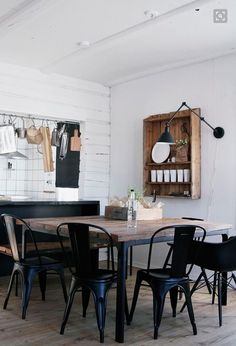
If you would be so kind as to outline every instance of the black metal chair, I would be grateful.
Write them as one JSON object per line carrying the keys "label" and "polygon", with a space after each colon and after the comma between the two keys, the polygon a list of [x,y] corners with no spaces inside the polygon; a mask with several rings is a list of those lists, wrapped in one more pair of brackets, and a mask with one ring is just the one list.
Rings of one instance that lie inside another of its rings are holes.
{"label": "black metal chair", "polygon": [[[194,335],[198,334],[194,318],[189,285],[189,279],[186,273],[186,268],[188,261],[190,247],[194,237],[196,228],[202,233],[201,241],[205,239],[206,232],[204,228],[192,225],[177,225],[170,227],[171,226],[164,227],[154,233],[151,239],[150,244],[148,259],[147,269],[138,271],[136,281],[131,309],[130,311],[129,322],[132,321],[134,312],[136,305],[140,287],[143,281],[147,282],[150,287],[151,287],[153,295],[153,308],[154,330],[154,339],[157,339],[158,335],[158,331],[161,321],[164,305],[166,295],[168,291],[170,292],[171,304],[174,318],[176,316],[176,312],[178,289],[179,286],[185,295],[190,319],[192,326]],[[172,260],[171,267],[169,268],[151,269],[151,261],[153,245],[156,236],[163,232],[165,237],[166,231],[174,227],[174,236]]]}
{"label": "black metal chair", "polygon": [[[204,268],[200,268],[201,270],[201,271],[197,279],[199,284],[198,288],[201,288],[206,285],[207,288],[210,295],[212,293],[211,286],[205,270]],[[169,250],[166,257],[163,267],[164,269],[171,265],[171,264],[170,260],[172,255],[173,249],[173,242],[168,242],[167,245],[169,246]],[[194,221],[204,221],[203,219],[190,217],[182,217],[182,219]],[[187,273],[190,275],[193,268],[194,264],[190,264],[190,266]],[[180,299],[182,298],[182,294],[180,290]],[[200,284],[200,282],[202,279],[204,283]],[[200,277],[200,281],[199,279]]]}
{"label": "black metal chair", "polygon": [[[36,275],[38,275],[41,292],[42,296],[42,300],[45,300],[46,284],[46,276],[49,271],[55,272],[59,274],[63,291],[65,302],[67,299],[67,294],[64,276],[64,268],[63,264],[49,257],[41,256],[36,243],[33,232],[27,223],[22,219],[13,215],[5,214],[1,214],[1,220],[6,230],[13,260],[14,260],[14,264],[10,280],[7,294],[3,308],[6,309],[14,281],[19,275],[21,279],[22,291],[22,319],[25,319],[26,315],[26,311],[29,303],[30,295],[33,281]],[[17,223],[22,225],[24,228],[24,236],[25,244],[22,244],[16,226]],[[32,244],[34,249],[34,256],[27,254],[27,247],[30,241],[30,251],[32,251]]]}
{"label": "black metal chair", "polygon": [[[214,272],[214,280],[212,286],[213,290],[212,303],[213,305],[217,286],[218,304],[219,322],[219,326],[222,326],[222,292],[222,283],[225,279],[222,274],[226,272],[231,272],[236,270],[236,237],[232,237],[226,241],[218,243],[211,243],[207,242],[201,243],[193,241],[192,245],[191,256],[191,260],[194,264]],[[200,276],[196,281],[191,290],[191,295],[195,292],[201,278]],[[226,280],[225,285],[226,289],[230,283]],[[182,312],[185,305],[185,303],[181,310]]]}
{"label": "black metal chair", "polygon": [[[83,317],[86,317],[86,312],[89,301],[90,293],[91,291],[94,299],[96,313],[97,323],[100,334],[100,342],[104,343],[104,334],[107,296],[108,291],[117,280],[117,276],[114,264],[113,241],[109,233],[101,227],[92,224],[74,223],[61,223],[56,230],[61,243],[62,248],[65,254],[65,258],[68,258],[68,253],[64,249],[62,236],[69,235],[71,245],[72,261],[67,260],[68,266],[72,275],[71,283],[69,293],[67,304],[64,313],[60,334],[64,334],[64,330],[70,313],[76,291],[82,291]],[[111,255],[111,270],[99,268],[99,262],[97,256],[97,251],[93,251],[95,243],[98,243],[97,249],[99,249],[100,245],[109,247]],[[127,300],[126,303],[126,316],[128,316],[128,311]]]}

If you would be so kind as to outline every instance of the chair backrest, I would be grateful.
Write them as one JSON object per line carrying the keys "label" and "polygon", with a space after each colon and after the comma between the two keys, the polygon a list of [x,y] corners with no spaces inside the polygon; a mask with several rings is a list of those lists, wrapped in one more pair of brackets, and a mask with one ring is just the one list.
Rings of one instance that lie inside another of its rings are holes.
{"label": "chair backrest", "polygon": [[[0,216],[8,237],[9,243],[14,261],[20,262],[24,259],[23,257],[23,253],[25,256],[25,251],[27,247],[27,241],[30,241],[33,245],[34,243],[35,252],[35,256],[37,256],[39,260],[39,263],[41,263],[40,255],[34,237],[33,233],[28,224],[22,219],[14,215],[7,214],[3,214]],[[22,249],[22,237],[23,236],[19,237],[17,226],[17,224],[22,226],[23,228],[24,226],[24,231],[25,249]]]}
{"label": "chair backrest", "polygon": [[195,221],[203,221],[205,220],[201,218],[189,217],[182,217],[182,219],[190,220]]}
{"label": "chair backrest", "polygon": [[195,236],[196,230],[198,230],[198,235],[199,237],[201,232],[201,242],[204,241],[206,235],[206,231],[203,227],[196,225],[175,225],[163,227],[155,232],[154,233],[151,239],[150,244],[147,270],[149,271],[150,269],[152,253],[153,244],[155,241],[155,237],[161,233],[159,232],[165,232],[172,229],[174,235],[172,259],[171,266],[171,277],[181,277],[186,275],[186,268],[188,263],[190,250],[192,245],[193,240]]}
{"label": "chair backrest", "polygon": [[[111,270],[115,273],[114,265],[114,261],[113,242],[112,238],[108,232],[103,228],[92,224],[78,223],[62,223],[58,226],[57,230],[57,234],[62,247],[67,265],[72,273],[81,276],[79,277],[92,275],[96,271],[98,262],[97,251],[99,248],[110,247],[111,253]],[[71,252],[72,258],[72,262],[69,255],[69,251],[65,248],[64,244],[64,240],[69,237],[70,241]]]}
{"label": "chair backrest", "polygon": [[210,243],[208,242],[200,243],[194,240],[192,246],[193,250],[196,254],[193,263],[206,269],[216,271],[232,271],[236,270],[236,237],[232,237],[226,241],[218,243]]}
{"label": "chair backrest", "polygon": [[[191,264],[187,273],[188,276],[192,270],[192,267],[193,263],[192,263],[194,260],[196,254],[193,253],[193,251],[190,251],[189,257],[188,259],[188,263]],[[182,219],[194,221],[203,221],[205,220],[201,218],[189,217],[182,217]],[[200,241],[198,240],[200,240],[199,236],[196,240]]]}

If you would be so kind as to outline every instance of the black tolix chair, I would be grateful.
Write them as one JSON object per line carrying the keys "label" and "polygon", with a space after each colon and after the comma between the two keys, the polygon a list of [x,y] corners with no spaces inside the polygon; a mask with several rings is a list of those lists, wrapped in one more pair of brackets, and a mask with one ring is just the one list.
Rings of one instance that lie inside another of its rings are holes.
{"label": "black tolix chair", "polygon": [[[195,235],[195,230],[198,229],[198,237],[201,232],[201,241],[205,239],[206,232],[204,228],[193,225],[178,225],[169,227],[171,226],[164,227],[156,231],[151,238],[149,250],[147,269],[138,270],[131,309],[129,319],[129,323],[132,321],[134,312],[136,305],[140,287],[144,281],[151,287],[153,296],[153,309],[154,331],[154,339],[157,339],[158,335],[158,330],[161,322],[164,306],[166,294],[170,291],[171,304],[174,318],[176,316],[176,312],[178,291],[178,287],[181,289],[185,296],[189,315],[193,330],[194,335],[198,334],[194,318],[194,314],[192,306],[189,284],[189,278],[186,273],[186,269],[188,262],[190,248]],[[151,268],[151,260],[153,249],[153,245],[156,236],[163,232],[165,236],[166,231],[174,228],[174,237],[172,258],[171,267],[169,268]]]}
{"label": "black tolix chair", "polygon": [[[211,286],[209,280],[207,276],[204,268],[201,268],[201,271],[197,279],[199,283],[203,280],[202,284],[199,285],[199,289],[200,288],[206,285],[207,288],[210,295],[212,293],[211,288]],[[172,255],[173,249],[173,242],[168,242],[167,245],[169,246],[169,250],[166,257],[163,267],[164,268],[168,268],[166,267],[170,266],[170,260]],[[183,217],[181,218],[185,220],[198,221],[204,221],[203,219],[191,217]],[[193,268],[194,264],[190,264],[190,266],[187,273],[190,275]],[[180,293],[180,300],[182,296],[181,290]]]}
{"label": "black tolix chair", "polygon": [[[91,291],[94,299],[96,313],[97,323],[100,334],[100,342],[104,343],[104,334],[107,296],[108,291],[117,280],[117,276],[114,264],[113,241],[109,233],[101,227],[92,224],[74,223],[61,223],[57,229],[57,233],[60,240],[63,251],[64,251],[68,266],[71,272],[72,276],[68,299],[66,306],[60,331],[60,334],[64,334],[64,330],[70,313],[76,291],[82,291],[83,317],[86,317],[86,312],[88,305]],[[111,270],[99,268],[99,262],[96,256],[97,251],[92,251],[100,248],[101,247],[109,247],[111,255]],[[72,258],[68,258],[68,254],[63,245],[63,238],[66,234],[69,236],[71,247]],[[126,303],[126,316],[128,316],[128,311],[127,300]]]}
{"label": "black tolix chair", "polygon": [[[67,294],[64,276],[64,267],[62,263],[55,260],[55,259],[41,255],[34,237],[33,232],[27,223],[22,219],[13,215],[5,214],[1,214],[1,221],[2,221],[8,236],[11,253],[14,263],[7,294],[3,308],[6,309],[14,281],[14,279],[20,276],[22,289],[22,319],[25,319],[26,315],[26,311],[29,303],[33,280],[37,274],[38,276],[42,296],[42,300],[45,300],[46,284],[47,272],[55,272],[59,274],[63,291],[65,302],[67,299]],[[21,242],[16,225],[21,224],[24,228],[24,233],[25,245]],[[30,249],[31,254],[33,250],[34,255],[28,255],[27,249]]]}

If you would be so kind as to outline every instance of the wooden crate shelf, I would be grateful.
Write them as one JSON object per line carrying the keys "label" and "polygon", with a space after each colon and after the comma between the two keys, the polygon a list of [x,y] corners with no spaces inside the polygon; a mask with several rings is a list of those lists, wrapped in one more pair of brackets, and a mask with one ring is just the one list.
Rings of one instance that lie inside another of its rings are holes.
{"label": "wooden crate shelf", "polygon": [[[170,155],[165,162],[157,163],[153,162],[151,153],[153,147],[157,141],[160,135],[164,130],[166,122],[170,119],[174,112],[162,114],[152,115],[144,119],[143,124],[143,153],[144,165],[143,169],[144,189],[144,193],[147,197],[153,195],[154,190],[160,197],[177,198],[186,198],[199,199],[201,194],[201,182],[200,178],[201,166],[201,136],[200,132],[201,126],[201,120],[189,110],[183,110],[178,113],[171,123],[170,127],[170,131],[173,137],[177,141],[183,139],[187,139],[189,144],[188,157],[188,161],[182,162],[171,162],[171,158],[175,155],[175,145],[171,146]],[[174,169],[190,169],[190,182],[151,182],[151,170]],[[193,110],[200,115],[200,109],[198,108]],[[177,196],[170,196],[171,193],[179,195]],[[185,197],[187,192],[189,192],[189,196]]]}

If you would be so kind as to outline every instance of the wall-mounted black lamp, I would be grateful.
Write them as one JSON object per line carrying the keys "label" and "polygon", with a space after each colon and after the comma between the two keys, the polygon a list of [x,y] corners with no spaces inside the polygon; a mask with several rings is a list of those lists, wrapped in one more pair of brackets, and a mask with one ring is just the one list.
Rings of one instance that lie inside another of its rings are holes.
{"label": "wall-mounted black lamp", "polygon": [[165,130],[161,135],[157,142],[160,143],[176,144],[170,132],[170,124],[173,119],[176,115],[184,106],[187,108],[198,117],[202,121],[213,130],[213,135],[217,138],[222,138],[224,135],[224,130],[222,127],[218,127],[214,128],[202,117],[198,114],[185,103],[187,102],[182,102],[181,106],[180,106],[177,110],[172,116],[165,126]]}

